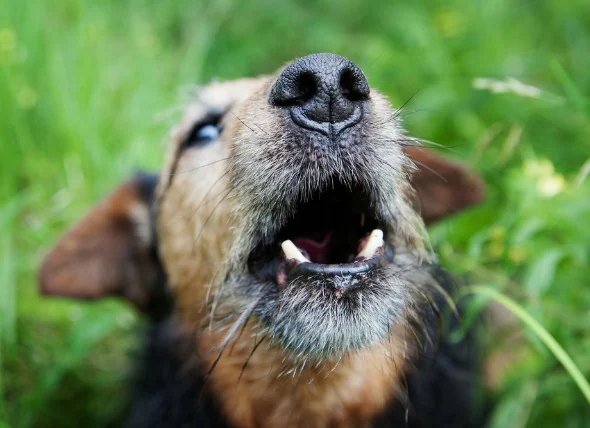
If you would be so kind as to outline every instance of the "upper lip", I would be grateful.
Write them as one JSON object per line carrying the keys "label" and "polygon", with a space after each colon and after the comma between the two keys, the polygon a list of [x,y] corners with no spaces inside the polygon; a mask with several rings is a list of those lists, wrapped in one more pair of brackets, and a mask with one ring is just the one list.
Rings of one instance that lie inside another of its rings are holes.
{"label": "upper lip", "polygon": [[279,230],[270,242],[259,244],[250,255],[249,262],[250,271],[261,279],[275,281],[280,287],[286,285],[289,277],[302,274],[321,275],[351,275],[360,274],[383,267],[391,256],[392,249],[386,244],[387,237],[369,196],[362,186],[356,185],[350,186],[336,181],[332,188],[315,192],[306,199],[298,202],[290,218]]}
{"label": "upper lip", "polygon": [[327,137],[334,139],[338,138],[343,131],[359,123],[363,116],[363,109],[362,105],[355,105],[351,117],[339,122],[321,122],[310,119],[305,113],[300,106],[293,107],[290,111],[290,116],[294,123],[306,129],[318,132]]}

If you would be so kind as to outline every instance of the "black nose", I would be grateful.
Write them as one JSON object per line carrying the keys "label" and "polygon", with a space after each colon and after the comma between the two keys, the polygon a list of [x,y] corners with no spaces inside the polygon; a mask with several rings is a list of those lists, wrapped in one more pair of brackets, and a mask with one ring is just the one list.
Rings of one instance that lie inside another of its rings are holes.
{"label": "black nose", "polygon": [[339,135],[343,130],[356,124],[361,120],[363,113],[363,101],[367,100],[370,92],[369,86],[365,76],[359,68],[349,60],[338,55],[324,53],[309,55],[301,58],[288,65],[276,81],[271,91],[269,101],[271,105],[278,106],[289,110],[292,119],[298,126],[317,131],[333,139]]}

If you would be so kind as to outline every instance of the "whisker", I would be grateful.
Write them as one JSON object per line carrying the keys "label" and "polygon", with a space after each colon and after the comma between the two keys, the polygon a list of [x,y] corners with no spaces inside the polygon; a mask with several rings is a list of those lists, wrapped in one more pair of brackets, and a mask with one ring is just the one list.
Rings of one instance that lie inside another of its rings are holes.
{"label": "whisker", "polygon": [[220,285],[218,290],[216,290],[216,291],[209,315],[209,331],[212,331],[214,318],[216,309],[219,303],[220,298],[224,287],[225,281],[222,281]]}
{"label": "whisker", "polygon": [[416,113],[431,112],[437,111],[436,110],[424,108],[420,108],[422,109],[417,109],[409,111],[406,110],[402,113],[404,113],[404,117],[409,116]]}
{"label": "whisker", "polygon": [[218,269],[217,269],[208,285],[204,304],[203,305],[203,309],[204,309],[208,306],[212,288],[215,280],[221,268],[220,268]]}
{"label": "whisker", "polygon": [[411,161],[418,165],[431,172],[434,174],[446,183],[448,183],[448,180],[446,179],[435,170],[427,165],[418,161],[414,159]]}
{"label": "whisker", "polygon": [[218,363],[223,353],[231,340],[243,323],[247,321],[262,297],[258,297],[260,298],[253,300],[250,304],[237,320],[232,327],[224,340],[221,345],[221,348],[216,358],[207,373],[205,378],[208,379],[214,370]]}
{"label": "whisker", "polygon": [[324,379],[327,379],[329,375],[335,371],[339,365],[342,359],[342,356],[340,356],[333,367],[331,368],[325,376]]}
{"label": "whisker", "polygon": [[242,336],[249,322],[251,314],[250,315],[246,321],[243,325],[238,336],[232,345],[232,347],[231,347],[228,355],[230,355],[231,356],[235,347],[235,346]]}
{"label": "whisker", "polygon": [[213,165],[214,164],[228,160],[234,157],[236,155],[233,155],[213,161],[206,164],[201,165],[191,169],[185,170],[178,172],[167,174],[169,176],[173,176],[190,172],[193,172],[202,168]]}
{"label": "whisker", "polygon": [[380,133],[376,133],[376,135],[383,138],[387,140],[392,140],[396,143],[404,147],[412,147],[421,148],[438,149],[449,150],[464,146],[460,144],[449,146],[438,143],[428,140],[416,137],[396,138],[394,139],[390,136]]}
{"label": "whisker", "polygon": [[308,357],[306,357],[302,363],[299,369],[299,373],[296,378],[294,382],[295,384],[299,384],[300,381],[303,374],[303,372],[308,361]]}
{"label": "whisker", "polygon": [[214,213],[219,207],[221,203],[225,201],[230,193],[234,190],[233,186],[229,191],[227,191],[221,199],[215,206],[206,219],[197,236],[194,242],[193,249],[195,248],[205,228],[212,217]]}
{"label": "whisker", "polygon": [[418,143],[423,148],[427,146],[433,146],[436,148],[448,148],[453,146],[448,146],[425,139],[417,137],[405,136],[403,137],[406,137],[395,141]]}
{"label": "whisker", "polygon": [[[230,113],[236,117],[241,123],[254,133],[256,132],[250,127],[239,117],[232,111],[230,109]],[[268,135],[269,134],[257,124],[253,122],[252,122],[257,128],[261,130],[264,134]]]}
{"label": "whisker", "polygon": [[260,340],[256,342],[252,349],[243,366],[242,367],[238,380],[238,382],[240,381],[244,373],[251,358],[260,345],[264,340],[265,339],[264,334],[263,336]]}
{"label": "whisker", "polygon": [[243,125],[247,128],[253,133],[256,134],[256,132],[249,126],[240,118],[234,113],[231,110],[230,113],[238,119],[242,124]]}
{"label": "whisker", "polygon": [[417,90],[413,95],[411,95],[409,99],[405,102],[398,108],[396,110],[393,114],[391,118],[391,119],[395,119],[399,117],[399,116],[405,108],[413,99],[420,91],[421,90]]}
{"label": "whisker", "polygon": [[219,304],[219,302],[223,294],[224,287],[225,287],[229,280],[225,280],[220,283],[218,290],[216,290],[210,312],[209,317],[210,321],[209,322],[209,330],[211,331],[213,327],[214,318],[215,316],[215,312]]}
{"label": "whisker", "polygon": [[210,187],[201,200],[198,207],[190,214],[192,215],[196,215],[196,214],[205,203],[216,198],[221,192],[219,193],[209,200],[206,200],[207,197],[211,192],[216,185],[230,172],[229,169],[219,177]]}
{"label": "whisker", "polygon": [[461,321],[461,317],[459,313],[458,309],[450,294],[438,283],[438,282],[434,281],[430,284],[438,293],[440,293],[448,305],[458,321]]}
{"label": "whisker", "polygon": [[396,141],[400,146],[405,147],[421,148],[425,148],[423,147],[425,146],[417,144],[413,144],[397,141]]}

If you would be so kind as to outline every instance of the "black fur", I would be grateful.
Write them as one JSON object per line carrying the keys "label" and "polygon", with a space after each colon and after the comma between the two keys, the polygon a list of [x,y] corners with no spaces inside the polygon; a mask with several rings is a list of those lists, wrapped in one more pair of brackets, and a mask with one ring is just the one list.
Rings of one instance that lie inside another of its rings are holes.
{"label": "black fur", "polygon": [[222,427],[226,426],[210,396],[204,388],[205,384],[204,379],[197,371],[192,363],[190,344],[179,339],[173,323],[169,321],[159,321],[152,325],[147,335],[142,364],[136,384],[136,394],[127,424],[128,428],[157,428],[172,427],[176,428],[203,427]]}
{"label": "black fur", "polygon": [[151,263],[156,269],[156,275],[153,282],[148,282],[143,284],[148,290],[149,299],[141,310],[151,321],[155,323],[168,317],[171,311],[173,303],[173,298],[167,285],[166,275],[158,253],[158,243],[157,234],[154,227],[156,223],[154,210],[157,184],[158,185],[159,175],[140,171],[136,173],[134,178],[141,198],[150,209],[152,236],[149,249],[149,255]]}
{"label": "black fur", "polygon": [[[480,388],[478,375],[478,347],[473,331],[468,331],[459,342],[450,341],[449,334],[456,331],[459,327],[456,315],[448,313],[442,321],[432,312],[432,316],[424,320],[424,327],[431,338],[440,340],[429,344],[422,354],[406,377],[408,396],[403,400],[398,400],[377,420],[374,427],[405,427],[436,428],[441,427],[456,428],[483,427],[483,406],[478,401]],[[434,268],[433,273],[438,283],[449,293],[453,293],[455,286],[453,279],[441,268]],[[449,306],[440,295],[435,303],[441,309]],[[457,311],[462,312],[460,305]]]}
{"label": "black fur", "polygon": [[[127,425],[131,428],[190,427],[225,427],[227,424],[207,389],[204,374],[198,371],[194,350],[194,342],[190,342],[181,336],[169,318],[173,304],[166,282],[166,277],[157,253],[157,241],[152,242],[153,263],[159,266],[159,282],[151,285],[151,299],[145,310],[150,322],[137,379],[135,395]],[[475,400],[477,393],[476,343],[471,333],[466,334],[461,341],[452,344],[447,333],[457,328],[456,316],[442,317],[449,321],[443,326],[438,310],[448,306],[441,294],[432,303],[432,310],[426,310],[420,326],[415,330],[424,332],[422,339],[424,347],[419,357],[406,377],[407,397],[397,398],[386,411],[373,422],[375,427],[467,428],[482,426],[482,418]],[[155,175],[139,173],[135,176],[139,183],[141,196],[152,207],[157,180]],[[431,272],[438,284],[448,293],[453,294],[454,281],[443,269],[432,267]]]}
{"label": "black fur", "polygon": [[[423,320],[423,329],[432,339],[432,343],[428,345],[405,378],[408,394],[404,399],[397,398],[386,412],[375,419],[374,427],[437,427],[462,428],[483,426],[482,419],[476,401],[478,386],[476,363],[475,340],[471,334],[466,334],[460,342],[452,343],[444,332],[435,310]],[[145,345],[143,360],[136,386],[136,396],[128,423],[130,428],[161,427],[223,427],[227,425],[207,389],[203,374],[195,368],[194,344],[181,340],[171,320],[152,321]],[[435,274],[442,287],[450,292],[453,285],[449,276],[440,269],[435,269]],[[457,328],[456,318],[452,315],[444,330]],[[440,309],[447,306],[442,297],[436,304]]]}

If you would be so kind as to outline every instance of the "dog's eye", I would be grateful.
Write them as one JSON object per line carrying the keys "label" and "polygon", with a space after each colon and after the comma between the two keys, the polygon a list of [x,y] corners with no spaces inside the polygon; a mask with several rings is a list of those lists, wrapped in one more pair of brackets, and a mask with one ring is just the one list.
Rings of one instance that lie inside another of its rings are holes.
{"label": "dog's eye", "polygon": [[211,142],[215,141],[220,135],[221,131],[219,124],[215,123],[202,123],[195,126],[188,135],[184,143],[185,146],[190,147],[199,147],[204,146]]}

